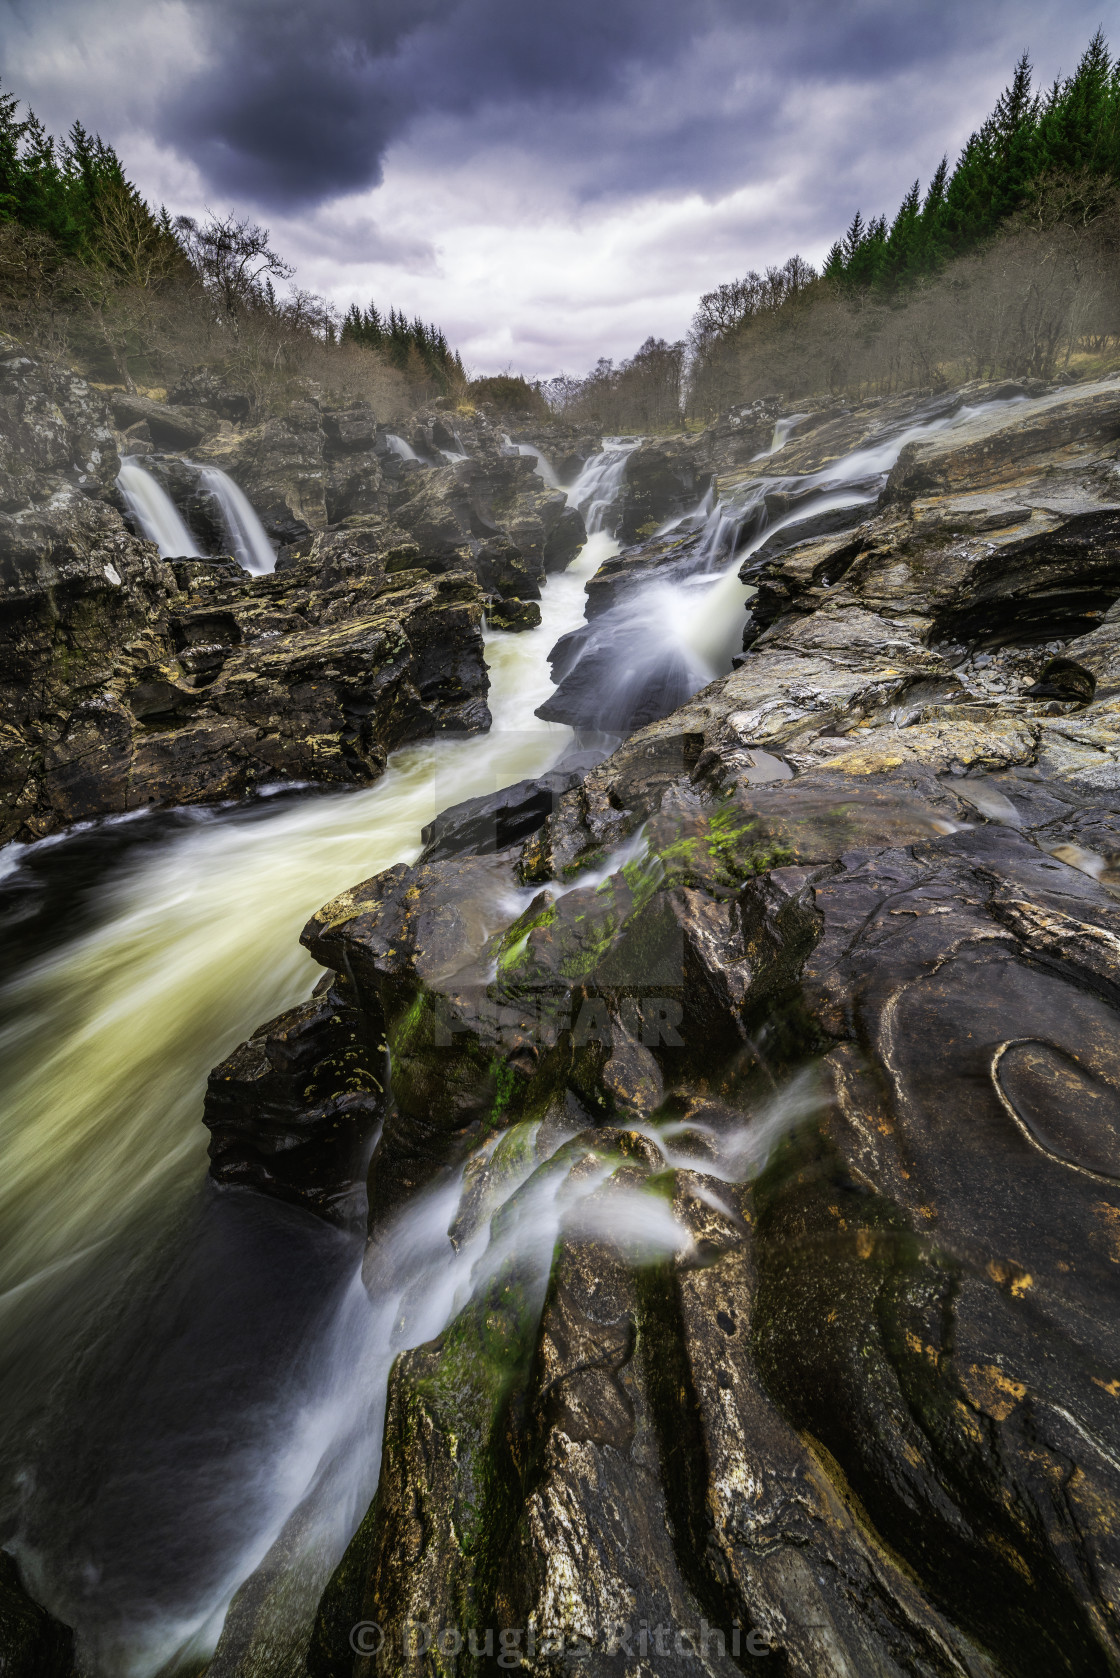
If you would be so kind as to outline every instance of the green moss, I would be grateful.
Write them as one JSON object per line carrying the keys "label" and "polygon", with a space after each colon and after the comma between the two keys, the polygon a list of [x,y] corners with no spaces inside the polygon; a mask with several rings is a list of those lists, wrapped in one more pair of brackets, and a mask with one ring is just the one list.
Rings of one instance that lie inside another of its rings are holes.
{"label": "green moss", "polygon": [[388,1039],[391,1053],[393,1057],[414,1051],[421,1046],[417,1040],[430,1017],[428,992],[420,991],[405,1013],[396,1017],[388,1026]]}
{"label": "green moss", "polygon": [[472,1301],[441,1336],[435,1368],[417,1384],[417,1397],[433,1409],[453,1448],[455,1490],[452,1520],[463,1556],[482,1562],[488,1550],[498,1552],[507,1534],[503,1517],[510,1494],[502,1425],[509,1395],[526,1374],[533,1347],[541,1303],[539,1286],[511,1268],[493,1280],[478,1299]]}
{"label": "green moss", "polygon": [[494,1095],[490,1115],[492,1123],[497,1123],[504,1111],[509,1107],[517,1082],[517,1074],[513,1067],[499,1057],[492,1057],[490,1064],[490,1068],[494,1083]]}

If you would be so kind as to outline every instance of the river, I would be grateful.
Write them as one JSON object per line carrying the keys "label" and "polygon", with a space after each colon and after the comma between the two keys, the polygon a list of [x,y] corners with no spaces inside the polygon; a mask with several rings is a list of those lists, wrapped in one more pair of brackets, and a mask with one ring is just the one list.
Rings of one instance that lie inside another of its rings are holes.
{"label": "river", "polygon": [[[419,852],[421,827],[443,808],[552,767],[579,743],[570,728],[534,716],[552,690],[547,653],[583,621],[585,583],[618,546],[605,527],[634,439],[617,440],[591,462],[569,497],[584,509],[591,535],[570,568],[545,583],[539,629],[486,635],[493,728],[484,736],[433,741],[398,752],[374,787],[338,794],[290,787],[229,807],[143,812],[0,853],[0,917],[5,933],[0,1032],[7,1073],[0,1105],[0,1330],[7,1354],[0,1386],[3,1542],[17,1552],[33,1591],[77,1630],[83,1657],[104,1678],[195,1671],[215,1644],[233,1590],[260,1562],[300,1506],[315,1511],[308,1592],[311,1599],[363,1513],[375,1480],[385,1380],[396,1347],[434,1334],[469,1285],[480,1255],[453,1263],[445,1234],[454,1202],[429,1201],[397,1235],[414,1309],[402,1339],[400,1291],[372,1302],[357,1280],[361,1244],[297,1208],[208,1183],[201,1101],[208,1071],[259,1024],[308,995],[320,972],[297,944],[306,917],[339,890]],[[596,624],[626,659],[639,644],[646,662],[683,648],[690,692],[729,667],[743,624],[740,533],[761,492],[740,508],[702,506],[681,527],[702,531],[691,570],[624,599]],[[817,475],[803,507],[869,507],[905,440],[953,422],[940,413]]]}

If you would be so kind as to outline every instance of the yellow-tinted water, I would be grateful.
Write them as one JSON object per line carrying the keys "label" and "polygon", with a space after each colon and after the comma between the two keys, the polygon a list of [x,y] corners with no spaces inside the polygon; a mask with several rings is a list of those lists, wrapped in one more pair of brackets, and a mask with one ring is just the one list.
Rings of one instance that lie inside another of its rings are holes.
{"label": "yellow-tinted water", "polygon": [[548,768],[572,741],[570,729],[538,721],[533,710],[551,690],[546,654],[558,637],[582,621],[584,582],[616,547],[606,536],[595,536],[568,570],[545,587],[540,628],[524,635],[492,634],[487,640],[494,728],[484,737],[428,743],[396,754],[382,779],[366,791],[308,798],[247,820],[203,811],[187,831],[135,850],[103,892],[95,923],[24,971],[5,996],[7,1080],[0,1098],[0,1332],[39,1308],[89,1254],[152,1206],[197,1181],[205,1169],[206,1133],[200,1122],[202,1092],[209,1069],[257,1025],[307,994],[319,973],[297,943],[307,915],[340,889],[418,852],[421,826],[446,806]]}

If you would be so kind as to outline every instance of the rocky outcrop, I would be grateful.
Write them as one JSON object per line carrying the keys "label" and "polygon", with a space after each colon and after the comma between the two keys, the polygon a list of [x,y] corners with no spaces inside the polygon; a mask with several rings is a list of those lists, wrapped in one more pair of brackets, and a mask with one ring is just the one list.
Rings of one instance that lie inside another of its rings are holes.
{"label": "rocky outcrop", "polygon": [[208,408],[189,405],[169,405],[132,392],[114,391],[111,397],[111,410],[118,429],[127,435],[131,443],[149,443],[158,449],[190,449],[220,430],[220,421]]}
{"label": "rocky outcrop", "polygon": [[308,1000],[261,1027],[210,1074],[203,1118],[211,1132],[210,1175],[222,1185],[248,1187],[303,1206],[332,1222],[359,1227],[365,1220],[364,1178],[372,1138],[383,1111],[386,1076],[383,1047],[367,1016],[354,1008],[347,977],[335,974]]}
{"label": "rocky outcrop", "polygon": [[567,486],[574,482],[588,458],[601,448],[601,436],[559,420],[542,421],[507,415],[498,419],[514,444],[523,444],[540,451],[548,462],[560,483]]}
{"label": "rocky outcrop", "polygon": [[704,445],[694,438],[654,438],[644,442],[629,456],[619,505],[617,533],[622,544],[630,544],[653,535],[657,527],[694,509],[712,486],[713,474],[703,463]]}
{"label": "rocky outcrop", "polygon": [[[245,795],[264,783],[287,780],[344,785],[374,780],[394,747],[443,731],[470,732],[489,727],[481,631],[483,598],[473,575],[465,571],[386,570],[381,560],[345,548],[269,577],[250,579],[236,567],[195,561],[172,568],[120,530],[125,558],[140,550],[132,571],[121,562],[120,583],[103,576],[98,591],[120,590],[126,603],[147,581],[154,609],[118,625],[101,609],[91,609],[91,648],[79,682],[68,655],[78,611],[65,619],[66,641],[49,613],[60,592],[49,580],[27,589],[26,630],[13,649],[12,707],[16,717],[5,765],[10,794],[7,833],[36,835],[84,817],[165,802],[197,802]],[[85,568],[108,565],[102,544]],[[32,630],[43,623],[54,631],[35,638]]]}
{"label": "rocky outcrop", "polygon": [[[484,421],[433,412],[417,420],[417,440],[440,464],[402,460],[369,407],[330,410],[309,390],[285,412],[246,427],[244,404],[207,374],[191,375],[168,403],[122,390],[110,393],[111,409],[81,379],[4,341],[0,346],[0,584],[5,610],[0,637],[0,838],[37,838],[77,820],[170,801],[186,803],[241,796],[276,780],[356,785],[376,777],[393,748],[443,731],[472,732],[489,726],[481,632],[485,611],[496,629],[527,630],[540,621],[535,601],[546,573],[569,563],[585,535],[581,516],[533,473],[533,461],[503,454],[500,436]],[[229,559],[169,564],[126,524],[116,490],[120,447],[144,456],[204,548],[220,553],[226,532],[204,468],[218,463],[244,488],[282,548],[275,575],[251,579]],[[467,441],[475,455],[447,462],[439,449]]]}
{"label": "rocky outcrop", "polygon": [[[462,1181],[452,1241],[489,1229],[493,1262],[461,1316],[394,1367],[378,1496],[323,1599],[307,1668],[319,1678],[362,1672],[489,1671],[499,1649],[531,1671],[730,1673],[771,1652],[789,1674],[914,1673],[1016,1678],[1112,1672],[1120,1653],[1111,1579],[1120,1517],[1116,1233],[1120,1225],[1120,692],[1113,605],[1120,597],[1120,539],[1110,495],[1119,430],[1109,390],[1086,392],[1080,419],[1034,447],[1049,406],[1018,408],[903,460],[880,512],[854,535],[814,542],[772,562],[761,593],[760,632],[739,668],[592,768],[530,835],[480,853],[443,850],[357,886],[314,916],[303,938],[319,962],[353,975],[356,1004],[386,1026],[393,1096],[370,1170],[369,1287],[384,1285],[392,1219],[429,1185]],[[972,489],[953,451],[1011,451],[1023,425],[1023,469]],[[376,1621],[384,1651],[356,1653],[351,1629]],[[995,524],[1010,492],[1022,516]]]}

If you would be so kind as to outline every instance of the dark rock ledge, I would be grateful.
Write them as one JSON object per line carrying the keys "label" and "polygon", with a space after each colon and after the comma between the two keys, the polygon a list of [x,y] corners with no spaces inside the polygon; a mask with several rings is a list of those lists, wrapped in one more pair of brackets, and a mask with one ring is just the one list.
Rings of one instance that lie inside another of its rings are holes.
{"label": "dark rock ledge", "polygon": [[[473,733],[490,727],[481,624],[522,631],[538,624],[540,584],[549,572],[567,564],[586,536],[581,515],[534,473],[532,459],[503,454],[500,433],[482,417],[456,421],[468,458],[445,459],[440,446],[457,440],[438,417],[419,420],[411,436],[425,463],[400,459],[370,409],[327,411],[311,396],[254,425],[244,397],[202,380],[187,381],[169,404],[116,391],[111,404],[79,377],[0,336],[0,841],[38,839],[78,820],[164,803],[206,802],[242,796],[269,782],[362,785],[381,773],[388,751],[442,731]],[[122,454],[140,454],[182,510],[201,548],[215,553],[225,539],[201,472],[218,465],[243,487],[280,550],[275,575],[251,578],[231,559],[167,560],[127,525],[115,486]]]}
{"label": "dark rock ledge", "polygon": [[[496,1656],[470,1653],[467,1629],[521,1628],[524,1671],[663,1674],[752,1670],[757,1649],[790,1675],[1102,1676],[1120,1665],[1114,1583],[1120,1562],[1120,691],[1120,532],[1115,521],[1120,394],[1117,386],[1008,410],[1001,425],[927,444],[900,460],[881,510],[858,533],[816,542],[773,562],[753,647],[739,669],[625,743],[504,849],[449,846],[355,886],[311,918],[303,942],[328,971],[348,974],[352,1006],[389,1045],[392,1087],[369,1171],[368,1285],[380,1288],[392,1263],[392,1222],[425,1187],[465,1174],[456,1241],[491,1218],[498,1238],[534,1184],[593,1184],[593,1217],[565,1226],[543,1276],[516,1252],[437,1340],[401,1355],[393,1369],[378,1494],[322,1599],[306,1663],[310,1675],[491,1672]],[[521,886],[523,913],[479,947],[480,906]],[[639,1262],[626,1220],[637,1204],[665,1237]],[[409,1621],[449,1632],[425,1657],[400,1654]],[[355,1654],[350,1632],[370,1620],[386,1633],[381,1655]],[[791,779],[760,785],[762,753],[797,770]]]}

